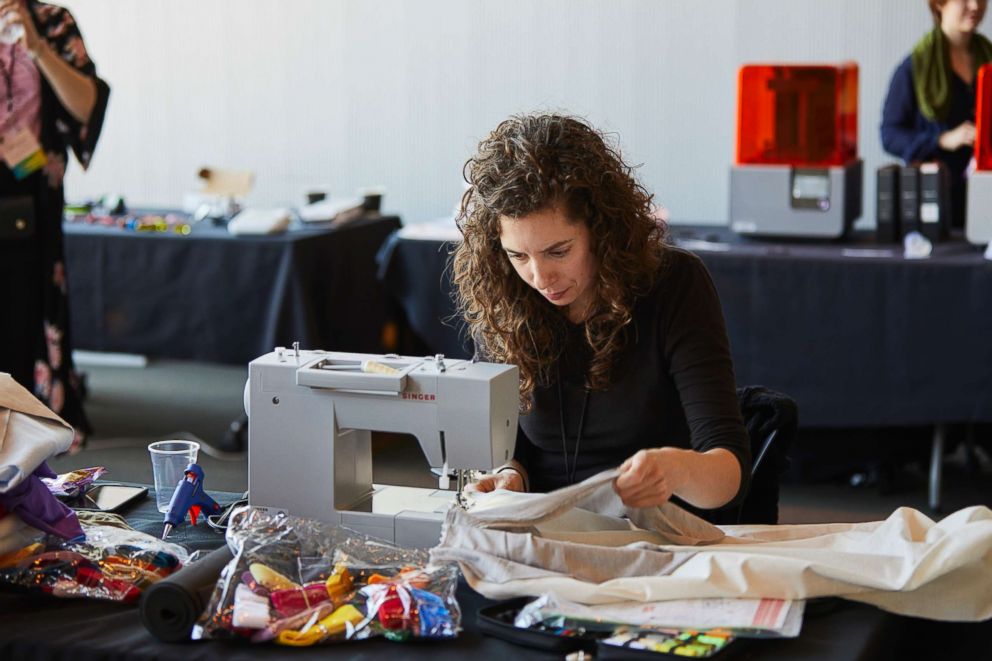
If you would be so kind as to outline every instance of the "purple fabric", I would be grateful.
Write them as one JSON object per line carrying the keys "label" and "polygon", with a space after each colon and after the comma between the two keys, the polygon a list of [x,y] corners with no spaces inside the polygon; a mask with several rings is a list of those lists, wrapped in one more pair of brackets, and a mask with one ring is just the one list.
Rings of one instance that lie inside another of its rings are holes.
{"label": "purple fabric", "polygon": [[18,486],[0,495],[0,505],[9,512],[15,513],[28,525],[42,531],[66,539],[73,539],[84,535],[75,512],[57,499],[39,478],[53,478],[57,476],[43,461],[34,472]]}

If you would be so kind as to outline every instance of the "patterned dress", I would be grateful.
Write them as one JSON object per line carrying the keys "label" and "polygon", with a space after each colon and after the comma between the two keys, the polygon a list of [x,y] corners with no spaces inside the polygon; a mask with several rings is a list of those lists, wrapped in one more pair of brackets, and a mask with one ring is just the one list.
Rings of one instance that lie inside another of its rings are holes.
{"label": "patterned dress", "polygon": [[63,181],[70,148],[83,168],[87,167],[101,130],[110,88],[96,76],[95,64],[90,60],[78,28],[70,12],[64,8],[28,0],[39,35],[46,38],[55,53],[96,82],[97,100],[87,124],[82,124],[69,113],[22,46],[1,46],[5,81],[0,79],[0,124],[5,130],[15,124],[33,129],[48,159],[45,167],[18,181],[6,163],[0,160],[0,199],[32,199],[36,226],[32,236],[0,239],[0,371],[8,372],[77,430],[72,452],[80,448],[90,428],[82,406],[81,385],[72,362],[62,224],[64,200]]}

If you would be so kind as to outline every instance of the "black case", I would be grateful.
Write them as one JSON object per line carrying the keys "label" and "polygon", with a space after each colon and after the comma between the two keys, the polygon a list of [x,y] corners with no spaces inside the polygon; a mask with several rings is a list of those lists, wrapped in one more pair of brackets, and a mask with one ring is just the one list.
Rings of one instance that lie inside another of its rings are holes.
{"label": "black case", "polygon": [[899,184],[901,168],[898,164],[889,164],[878,168],[877,172],[876,219],[876,240],[880,243],[897,243],[901,241],[900,192]]}
{"label": "black case", "polygon": [[[477,613],[477,626],[482,633],[519,645],[551,652],[565,654],[582,651],[594,654],[594,659],[659,659],[674,658],[683,659],[688,657],[672,654],[627,648],[603,643],[602,639],[610,636],[609,632],[590,632],[583,636],[569,637],[539,630],[518,628],[514,624],[515,617],[520,610],[534,599],[533,597],[520,597],[500,602],[480,609]],[[744,648],[741,639],[735,638],[722,650],[706,658],[724,661],[733,657]]]}
{"label": "black case", "polygon": [[920,218],[920,232],[932,242],[936,242],[946,239],[949,234],[951,210],[950,205],[950,175],[943,163],[935,162],[920,165],[919,188]]}
{"label": "black case", "polygon": [[522,597],[500,602],[480,609],[477,613],[477,626],[482,633],[519,645],[552,652],[566,654],[580,650],[591,653],[595,651],[597,640],[600,636],[570,637],[556,635],[550,632],[519,628],[514,625],[514,619],[520,609],[533,600],[533,597]]}
{"label": "black case", "polygon": [[900,191],[900,203],[901,235],[904,236],[911,232],[920,230],[919,223],[919,168],[915,165],[908,165],[901,168],[899,185]]}

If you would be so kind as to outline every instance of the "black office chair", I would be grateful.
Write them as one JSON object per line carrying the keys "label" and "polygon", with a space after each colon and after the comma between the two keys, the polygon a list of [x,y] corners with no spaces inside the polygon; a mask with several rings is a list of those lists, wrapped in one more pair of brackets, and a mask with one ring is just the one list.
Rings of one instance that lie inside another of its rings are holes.
{"label": "black office chair", "polygon": [[699,512],[702,517],[715,524],[774,524],[778,523],[779,478],[789,466],[787,453],[795,438],[798,421],[798,409],[794,400],[786,395],[760,386],[749,386],[737,389],[743,419],[750,441],[752,460],[750,487],[742,502],[737,506]]}
{"label": "black office chair", "polygon": [[752,458],[751,484],[738,513],[738,523],[773,524],[778,523],[779,479],[789,466],[787,454],[796,437],[798,422],[798,408],[796,402],[786,395],[760,386],[748,386],[737,390],[745,425],[751,442]]}

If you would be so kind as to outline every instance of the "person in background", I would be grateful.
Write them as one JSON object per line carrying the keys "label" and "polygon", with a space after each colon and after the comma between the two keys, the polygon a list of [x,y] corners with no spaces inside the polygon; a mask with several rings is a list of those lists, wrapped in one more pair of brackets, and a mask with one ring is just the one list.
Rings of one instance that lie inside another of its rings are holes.
{"label": "person in background", "polygon": [[452,270],[459,306],[481,358],[518,365],[520,372],[521,415],[514,460],[470,487],[484,492],[498,488],[544,492],[580,481],[604,469],[621,467],[613,488],[628,507],[659,506],[674,495],[697,510],[716,509],[738,501],[748,488],[751,452],[737,397],[727,334],[717,292],[700,258],[665,243],[666,226],[655,219],[651,199],[617,151],[601,133],[580,119],[554,114],[512,116],[488,135],[465,167],[468,187],[458,222],[463,238],[453,253]]}
{"label": "person in background", "polygon": [[936,160],[945,164],[950,176],[952,228],[964,228],[967,168],[972,158],[975,139],[976,74],[979,67],[992,61],[992,43],[976,31],[987,10],[987,0],[928,0],[935,27],[921,39],[895,70],[883,108],[881,127],[881,137],[884,150],[906,162]]}
{"label": "person in background", "polygon": [[3,310],[0,316],[0,371],[6,371],[74,427],[76,434],[72,451],[80,448],[90,428],[82,406],[81,384],[72,363],[62,225],[64,199],[63,186],[68,150],[72,150],[81,165],[87,168],[101,130],[110,89],[98,76],[73,18],[67,9],[31,0],[0,0],[0,139],[0,282]]}

